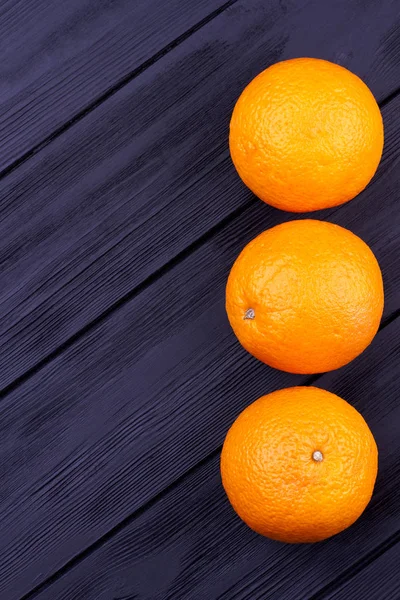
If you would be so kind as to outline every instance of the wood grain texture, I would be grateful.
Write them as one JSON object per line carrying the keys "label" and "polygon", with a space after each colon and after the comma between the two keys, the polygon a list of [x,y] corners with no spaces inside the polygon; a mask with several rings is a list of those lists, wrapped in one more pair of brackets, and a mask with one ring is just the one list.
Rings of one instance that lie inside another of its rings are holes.
{"label": "wood grain texture", "polygon": [[[315,1],[302,2],[238,2],[194,34],[1,181],[0,231],[1,385],[6,387],[101,315],[106,315],[54,359],[2,399],[0,406],[0,506],[2,510],[0,545],[0,597],[17,600],[105,534],[218,448],[234,415],[259,394],[306,379],[273,371],[250,358],[238,345],[228,327],[223,309],[223,293],[227,272],[240,248],[260,230],[290,217],[261,205],[243,188],[227,158],[227,126],[232,105],[244,84],[259,70],[278,59],[304,54],[321,56],[345,64],[365,78],[381,101],[399,86],[399,9],[396,2],[373,3],[340,1],[331,6]],[[383,266],[386,290],[386,317],[398,309],[398,246],[399,216],[397,207],[399,130],[397,125],[398,97],[384,107],[388,141],[381,170],[370,188],[351,204],[322,215],[352,229],[371,244]],[[154,572],[154,591],[138,590],[139,597],[162,595],[168,583],[156,583],[163,552],[142,571],[143,587]],[[96,4],[117,11],[113,38],[129,24],[127,3],[103,2]],[[77,58],[75,72],[77,97],[92,80]],[[57,114],[56,93],[50,107],[29,91],[35,110],[46,106],[50,121]],[[197,546],[185,564],[193,574],[203,568]],[[151,3],[132,3],[146,21]],[[222,579],[227,590],[227,566],[224,562],[214,580]],[[35,124],[32,111],[25,126],[28,140]],[[72,49],[73,18],[64,41]],[[93,53],[89,71],[96,63],[102,76],[103,63]],[[186,504],[184,524],[194,516],[191,504]],[[12,3],[3,3],[0,9],[15,15]],[[83,583],[76,595],[82,600],[86,591]],[[10,145],[19,136],[10,129]],[[70,77],[65,64],[59,77]],[[89,29],[94,40],[96,17]],[[38,131],[43,132],[46,125],[38,119]],[[67,107],[72,95],[66,95],[62,102]],[[172,560],[171,572],[182,567]],[[103,31],[100,12],[97,31]]]}
{"label": "wood grain texture", "polygon": [[179,37],[224,5],[222,0],[201,0],[194,2],[172,0],[162,3],[156,0],[42,0],[4,1],[0,7],[0,32],[2,59],[0,70],[0,143],[1,147],[0,172],[44,142],[58,129],[62,128],[115,86],[131,76],[155,55],[163,51]]}
{"label": "wood grain texture", "polygon": [[[2,389],[51,354],[57,348],[139,286],[156,271],[253,198],[237,177],[228,157],[227,140],[228,121],[234,102],[246,82],[262,68],[277,60],[303,54],[317,55],[340,62],[362,75],[381,101],[394,90],[400,79],[400,43],[395,35],[400,23],[400,12],[397,2],[369,3],[343,1],[322,6],[318,0],[302,3],[301,8],[290,2],[240,1],[213,20],[0,183],[0,193],[4,199],[0,208],[1,321],[0,326],[1,346],[0,385]],[[268,208],[263,208],[259,229],[277,220]],[[389,136],[393,130],[392,115],[386,114]]]}
{"label": "wood grain texture", "polygon": [[[134,600],[190,600],[194,598],[212,600],[315,600],[335,596],[316,595],[320,589],[333,581],[344,571],[351,573],[357,564],[365,562],[396,532],[400,531],[400,516],[397,508],[400,495],[400,471],[398,459],[400,448],[400,406],[398,402],[399,374],[397,367],[400,354],[400,318],[381,331],[372,346],[358,359],[343,369],[320,377],[316,385],[340,395],[348,400],[362,413],[372,430],[379,448],[379,474],[372,502],[358,522],[342,534],[318,544],[288,545],[267,540],[248,529],[233,512],[222,490],[219,473],[219,456],[213,457],[191,473],[158,500],[145,512],[130,522],[120,531],[67,573],[37,596],[37,600],[72,600],[78,596],[85,600],[129,599]],[[379,596],[377,589],[385,590],[378,560],[375,572],[377,576],[371,587],[362,586],[363,574],[348,583],[338,598],[357,600],[363,598],[397,598],[396,594]],[[398,581],[393,574],[389,580],[393,592],[398,589]]]}
{"label": "wood grain texture", "polygon": [[400,544],[398,543],[380,556],[373,556],[374,560],[353,577],[349,576],[348,580],[331,593],[328,592],[324,597],[328,600],[344,600],[362,598],[368,598],[368,600],[393,600],[400,597],[400,580],[398,571],[398,567],[400,559]]}
{"label": "wood grain texture", "polygon": [[[229,328],[224,309],[224,286],[229,269],[240,248],[259,231],[288,217],[281,212],[267,209],[261,202],[252,202],[246,211],[212,236],[162,277],[100,323],[64,352],[5,398],[0,405],[0,458],[2,481],[0,496],[3,535],[0,539],[0,593],[16,598],[44,579],[152,498],[220,445],[230,423],[243,407],[261,394],[283,386],[303,382],[307,379],[273,371],[252,358],[239,346]],[[349,227],[369,242],[379,258],[384,274],[386,297],[385,317],[389,317],[400,306],[398,239],[400,217],[397,204],[398,176],[398,136],[388,135],[387,154],[380,173],[366,192],[348,204],[323,215],[335,222]],[[400,99],[396,98],[384,108],[387,115],[396,114]]]}
{"label": "wood grain texture", "polygon": [[219,236],[111,317],[11,394],[0,405],[0,440],[2,535],[0,539],[0,594],[15,600],[147,501],[221,443],[222,435],[238,410],[263,390],[305,380],[268,369],[247,355],[234,340],[225,317],[223,294],[226,274],[236,249],[235,238],[239,237],[242,228],[237,224]]}

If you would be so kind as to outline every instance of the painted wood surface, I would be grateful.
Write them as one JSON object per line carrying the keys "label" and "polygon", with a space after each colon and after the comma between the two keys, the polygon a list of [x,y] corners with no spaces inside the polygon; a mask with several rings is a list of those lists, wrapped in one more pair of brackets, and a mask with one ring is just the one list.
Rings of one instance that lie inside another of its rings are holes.
{"label": "painted wood surface", "polygon": [[374,555],[371,561],[353,577],[343,578],[344,580],[338,589],[334,589],[325,597],[334,600],[344,600],[352,597],[356,594],[359,598],[363,596],[371,600],[391,600],[400,596],[400,581],[398,573],[398,567],[400,556],[399,532],[398,531],[395,539],[393,535],[393,542],[397,541],[393,547],[389,546],[382,555]]}
{"label": "painted wood surface", "polygon": [[[226,2],[134,2],[114,1],[55,3],[0,2],[0,29],[9,59],[4,62],[0,204],[0,388],[0,470],[1,476],[0,597],[4,599],[155,600],[167,598],[324,598],[349,592],[356,600],[364,572],[376,578],[393,560],[397,540],[398,414],[395,403],[398,386],[399,232],[400,66],[400,8],[397,2],[256,0]],[[232,515],[219,485],[218,452],[228,426],[243,407],[261,394],[280,387],[315,380],[273,371],[247,355],[233,338],[224,313],[224,286],[231,263],[245,243],[265,228],[295,216],[267,208],[244,188],[229,162],[226,132],[232,107],[242,88],[256,73],[276,60],[302,55],[319,56],[345,65],[366,79],[382,107],[387,138],[380,171],[366,191],[348,205],[312,215],[349,227],[371,245],[383,268],[386,297],[383,329],[371,348],[349,367],[315,381],[352,401],[366,415],[381,448],[381,476],[372,506],[355,528],[319,546],[290,547],[269,542],[252,534]],[[387,598],[396,596],[396,586],[388,580]]]}
{"label": "painted wood surface", "polygon": [[[243,407],[259,395],[277,388],[308,380],[269,369],[247,355],[238,345],[229,329],[224,313],[223,290],[227,273],[239,246],[258,232],[265,207],[258,202],[252,204],[247,225],[242,216],[224,228],[155,283],[129,302],[5,398],[0,406],[3,436],[10,441],[3,456],[4,468],[3,538],[1,551],[0,584],[5,593],[16,586],[11,566],[18,555],[18,564],[24,564],[23,584],[38,572],[48,575],[115,526],[221,444],[228,426]],[[370,243],[381,260],[386,287],[386,318],[391,317],[398,306],[398,261],[396,253],[397,195],[390,185],[397,170],[384,160],[381,173],[369,190],[352,202],[334,211],[331,220],[349,226]],[[382,197],[373,192],[374,184],[382,186]],[[28,532],[33,544],[26,546],[22,542]],[[68,544],[58,544],[58,536],[68,540]],[[378,196],[380,209],[377,216],[376,205]],[[274,212],[280,219],[283,213]]]}
{"label": "painted wood surface", "polygon": [[[393,373],[400,357],[400,319],[396,319],[380,333],[371,347],[352,364],[338,372],[321,376],[314,384],[347,398],[364,416],[371,428],[379,446],[379,474],[373,499],[365,513],[352,528],[333,538],[319,544],[287,545],[265,539],[248,529],[233,512],[222,490],[219,473],[219,456],[213,455],[185,476],[168,491],[163,494],[143,513],[129,521],[124,528],[102,544],[79,564],[37,596],[41,600],[68,600],[77,597],[78,590],[84,590],[85,598],[92,600],[115,598],[161,598],[170,600],[192,598],[217,598],[223,600],[287,600],[305,600],[325,598],[326,587],[333,592],[342,573],[355,573],[359,563],[365,566],[394,541],[393,534],[400,536],[399,498],[400,406],[398,400],[399,377]],[[357,587],[352,586],[352,592],[339,598],[369,598],[368,593],[357,596]],[[392,577],[392,586],[399,585],[398,578]],[[376,576],[382,586],[378,571]]]}
{"label": "painted wood surface", "polygon": [[[279,59],[305,54],[319,55],[346,65],[364,78],[382,103],[394,91],[400,80],[400,45],[395,34],[400,30],[400,17],[389,2],[380,5],[379,13],[371,7],[361,10],[347,1],[321,4],[319,0],[304,3],[304,7],[282,10],[281,3],[249,0],[234,6],[219,15],[7,177],[0,181],[0,194],[4,198],[0,211],[0,261],[2,268],[0,342],[4,358],[0,366],[0,385],[2,389],[44,360],[94,320],[118,305],[121,299],[138,291],[156,272],[218,227],[254,200],[238,178],[228,157],[227,136],[230,112],[243,86],[261,69]],[[270,210],[263,209],[259,230],[269,224]],[[365,28],[374,14],[377,21],[374,28]]]}
{"label": "painted wood surface", "polygon": [[231,3],[214,0],[200,0],[193,2],[174,0],[163,2],[156,0],[58,0],[9,0],[0,4],[0,34],[2,57],[0,72],[0,142],[2,150],[0,157],[0,173],[12,169],[31,156],[43,145],[49,143],[72,124],[152,63]]}

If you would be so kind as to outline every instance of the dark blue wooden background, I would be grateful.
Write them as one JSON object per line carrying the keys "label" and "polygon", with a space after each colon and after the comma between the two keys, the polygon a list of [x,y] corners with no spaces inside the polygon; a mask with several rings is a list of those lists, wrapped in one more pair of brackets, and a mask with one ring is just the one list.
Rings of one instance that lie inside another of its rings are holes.
{"label": "dark blue wooden background", "polygon": [[[399,400],[400,308],[399,278],[400,171],[400,2],[393,0],[0,0],[0,388],[0,600],[323,600],[400,599],[400,404]],[[259,201],[242,185],[230,161],[227,142],[229,117],[238,96],[248,80],[275,61],[300,56],[322,57],[347,67],[363,78],[375,94],[384,117],[386,139],[383,161],[371,185],[348,205],[314,214],[352,229],[373,247],[383,270],[386,299],[382,328],[370,348],[349,367],[313,378],[277,372],[256,361],[240,347],[229,328],[224,309],[224,286],[231,264],[244,244],[265,228],[297,216],[276,211]],[[373,500],[362,518],[345,533],[318,545],[286,546],[255,535],[234,515],[220,486],[219,453],[226,431],[238,413],[260,395],[283,386],[312,383],[342,395],[362,412],[376,437],[380,452],[380,471]]]}

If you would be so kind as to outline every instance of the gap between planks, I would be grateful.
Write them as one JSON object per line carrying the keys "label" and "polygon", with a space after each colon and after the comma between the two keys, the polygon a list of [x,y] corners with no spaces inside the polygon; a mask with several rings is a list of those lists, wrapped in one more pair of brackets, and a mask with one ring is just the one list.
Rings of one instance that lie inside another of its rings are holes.
{"label": "gap between planks", "polygon": [[[103,546],[116,535],[174,490],[178,488],[185,480],[218,456],[223,446],[220,445],[148,501],[139,508],[125,518],[84,550],[79,553],[49,577],[23,596],[19,600],[32,600],[52,585],[81,562]],[[325,594],[333,591],[340,585],[348,581],[357,574],[400,541],[400,531],[397,531],[360,560],[354,564],[310,598],[310,600],[322,600]],[[379,331],[383,330],[400,317],[400,307],[382,322]],[[314,385],[325,373],[311,375],[305,382],[304,386]]]}

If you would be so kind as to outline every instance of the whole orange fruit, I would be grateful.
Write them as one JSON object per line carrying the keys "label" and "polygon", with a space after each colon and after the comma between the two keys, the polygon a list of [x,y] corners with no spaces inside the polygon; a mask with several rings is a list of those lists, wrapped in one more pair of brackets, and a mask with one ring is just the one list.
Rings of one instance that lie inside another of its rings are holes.
{"label": "whole orange fruit", "polygon": [[369,88],[355,75],[341,66],[320,59],[302,58],[280,62],[263,71],[247,86],[237,101],[231,120],[229,141],[232,160],[242,180],[255,194],[267,203],[282,210],[297,212],[313,211],[341,204],[353,198],[366,187],[377,169],[383,151],[383,125],[380,110]]}
{"label": "whole orange fruit", "polygon": [[382,314],[384,297],[381,272],[373,252],[359,237],[338,225],[310,219],[287,222],[265,231],[247,245],[234,263],[228,279],[226,291],[226,309],[231,326],[243,347],[260,360],[275,368],[290,372],[306,374],[329,371],[348,363],[362,352],[371,342],[378,328]]}
{"label": "whole orange fruit", "polygon": [[377,473],[377,448],[372,434],[362,416],[344,400],[329,392],[313,387],[295,387],[278,391],[262,397],[245,409],[230,428],[224,443],[221,458],[221,471],[223,486],[234,509],[244,522],[255,531],[270,538],[286,542],[313,542],[323,540],[347,528],[361,515],[371,498]]}

